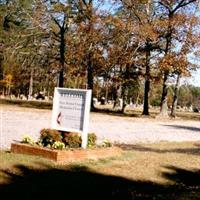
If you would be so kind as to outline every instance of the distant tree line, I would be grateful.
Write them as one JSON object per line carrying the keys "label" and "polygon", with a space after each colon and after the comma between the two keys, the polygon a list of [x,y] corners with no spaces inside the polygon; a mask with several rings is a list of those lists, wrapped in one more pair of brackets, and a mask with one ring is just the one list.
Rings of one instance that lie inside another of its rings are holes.
{"label": "distant tree line", "polygon": [[[25,94],[30,100],[35,92],[42,91],[48,96],[52,96],[54,87],[87,88],[92,90],[92,97],[99,99],[104,95],[105,101],[112,100],[116,106],[122,98],[122,113],[128,103],[143,104],[143,115],[149,115],[149,105],[160,106],[160,117],[168,116],[168,108],[171,107],[171,116],[175,117],[177,105],[190,107],[199,105],[199,88],[188,85],[180,85],[181,77],[190,76],[192,71],[198,68],[200,44],[200,32],[198,28],[200,24],[198,0],[141,0],[120,0],[108,1],[104,5],[104,1],[84,0],[19,0],[0,0],[0,52],[0,90],[2,95],[16,95]],[[96,105],[92,104],[92,110]]]}

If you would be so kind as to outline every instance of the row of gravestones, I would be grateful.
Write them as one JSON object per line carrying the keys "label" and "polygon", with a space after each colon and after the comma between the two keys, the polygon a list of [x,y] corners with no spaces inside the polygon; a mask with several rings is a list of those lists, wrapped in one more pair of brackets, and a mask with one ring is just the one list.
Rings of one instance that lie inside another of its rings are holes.
{"label": "row of gravestones", "polygon": [[[200,108],[194,107],[193,106],[187,107],[183,107],[177,106],[177,110],[179,111],[188,112],[200,112]],[[107,103],[104,97],[100,97],[102,98],[98,101],[98,99],[97,98],[93,98],[94,105],[99,105],[114,104],[114,101],[113,100],[109,100]],[[131,102],[131,103],[126,106],[130,107],[135,108],[138,107],[136,108],[141,108],[144,106],[142,105],[136,105]],[[116,107],[122,108],[123,100],[121,99],[119,99],[119,102],[118,102]],[[150,105],[149,104],[149,108],[159,109],[159,107],[154,107]],[[171,109],[170,106],[169,109]]]}
{"label": "row of gravestones", "polygon": [[[107,105],[105,104],[113,105],[115,103],[114,100],[108,100],[106,103],[105,97],[101,97],[101,98],[99,101],[97,98],[93,98],[93,101],[94,105]],[[121,108],[123,104],[123,100],[120,98],[119,98],[117,103],[116,106],[117,107]],[[131,103],[126,106],[133,107],[141,108],[140,107],[142,108],[142,105],[136,105],[131,102]]]}
{"label": "row of gravestones", "polygon": [[[107,103],[105,97],[101,97],[101,98],[99,101],[97,98],[93,98],[93,101],[94,105],[101,105],[112,104],[115,102],[112,100],[108,100]],[[120,106],[122,106],[122,99],[118,100],[120,101]]]}

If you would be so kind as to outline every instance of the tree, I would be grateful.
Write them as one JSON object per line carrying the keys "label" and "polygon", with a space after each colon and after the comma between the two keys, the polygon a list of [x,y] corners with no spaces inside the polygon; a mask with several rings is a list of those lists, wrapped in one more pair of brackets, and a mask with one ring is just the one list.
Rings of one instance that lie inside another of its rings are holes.
{"label": "tree", "polygon": [[[59,1],[50,1],[50,5],[49,13],[54,23],[51,27],[51,30],[53,34],[53,38],[54,38],[56,42],[54,42],[58,45],[59,53],[59,58],[58,81],[57,86],[59,87],[63,87],[64,85],[64,73],[66,73],[66,64],[65,66],[66,61],[65,56],[66,48],[66,36],[69,32],[70,26],[73,22],[73,20],[75,13],[75,9],[73,4],[71,0],[62,1],[62,2],[58,0]],[[48,10],[48,6],[47,4],[47,8]]]}
{"label": "tree", "polygon": [[6,9],[1,25],[2,25],[1,33],[10,37],[4,37],[2,41],[4,46],[3,57],[3,72],[5,75],[12,72],[13,81],[15,84],[15,90],[18,90],[18,93],[28,94],[26,95],[32,96],[33,90],[34,76],[41,80],[43,73],[41,73],[45,67],[49,63],[44,63],[47,52],[47,48],[44,46],[47,41],[47,37],[48,33],[45,26],[46,22],[44,16],[45,16],[43,11],[44,9],[43,4],[39,1],[9,1],[7,4],[3,4]]}
{"label": "tree", "polygon": [[122,6],[116,14],[112,18],[110,26],[110,32],[112,37],[110,40],[110,49],[108,49],[109,55],[114,58],[109,60],[113,63],[113,68],[115,73],[116,97],[116,101],[121,97],[123,101],[122,110],[123,113],[127,103],[127,96],[129,92],[130,88],[135,87],[130,85],[138,82],[137,80],[142,73],[141,72],[142,67],[140,66],[145,66],[145,59],[146,45],[145,42],[149,35],[145,33],[144,26],[149,28],[147,24],[146,16],[146,12],[144,10],[146,5],[144,2],[136,1],[121,1]]}
{"label": "tree", "polygon": [[[103,70],[103,61],[104,63],[103,48],[104,27],[104,23],[101,16],[97,12],[94,6],[93,0],[89,0],[87,1],[84,0],[76,2],[76,6],[78,11],[78,14],[76,20],[76,30],[74,36],[73,35],[72,52],[69,54],[74,54],[70,57],[74,59],[70,64],[75,67],[75,74],[81,73],[87,77],[87,81],[86,88],[92,90],[92,101],[91,108],[94,109],[93,99],[94,95],[94,80],[95,76]],[[76,67],[73,65],[77,65]]]}
{"label": "tree", "polygon": [[199,3],[195,0],[189,0],[185,1],[181,0],[176,1],[169,0],[165,1],[157,1],[160,6],[160,8],[165,10],[165,12],[161,14],[161,16],[163,20],[163,24],[164,26],[160,28],[161,32],[160,36],[161,35],[163,36],[163,40],[165,40],[163,47],[164,47],[164,55],[162,63],[162,67],[163,77],[163,89],[161,101],[161,107],[159,116],[164,117],[168,116],[167,98],[168,90],[168,80],[170,72],[170,68],[173,61],[173,56],[174,58],[172,51],[175,39],[178,38],[178,30],[176,29],[177,23],[178,25],[181,21],[183,24],[182,18],[184,15],[184,13],[180,13],[181,10],[187,7],[187,9],[190,4]]}
{"label": "tree", "polygon": [[193,71],[196,67],[197,69],[197,64],[192,63],[189,59],[190,58],[187,58],[189,54],[191,54],[195,55],[195,51],[198,51],[199,49],[199,45],[200,43],[198,42],[200,34],[195,32],[195,27],[200,24],[200,21],[196,15],[198,13],[199,7],[198,5],[197,5],[194,12],[187,21],[188,21],[188,27],[186,31],[185,32],[185,38],[183,35],[182,38],[183,38],[181,42],[182,42],[180,52],[175,53],[178,54],[178,63],[177,61],[174,68],[176,69],[175,72],[177,75],[176,83],[175,85],[174,94],[171,112],[171,117],[176,117],[176,108],[178,100],[178,94],[181,76],[186,75],[190,75],[190,70],[192,69]]}

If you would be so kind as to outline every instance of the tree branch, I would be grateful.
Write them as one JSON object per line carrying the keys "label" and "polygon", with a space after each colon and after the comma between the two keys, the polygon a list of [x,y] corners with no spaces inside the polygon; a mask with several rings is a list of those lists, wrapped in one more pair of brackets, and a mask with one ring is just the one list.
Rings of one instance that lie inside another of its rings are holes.
{"label": "tree branch", "polygon": [[52,16],[53,21],[58,25],[61,30],[62,28],[58,21]]}
{"label": "tree branch", "polygon": [[187,2],[186,2],[183,0],[182,1],[181,0],[177,6],[176,6],[172,12],[175,13],[178,9],[190,4],[191,3],[196,2],[196,0],[190,0]]}

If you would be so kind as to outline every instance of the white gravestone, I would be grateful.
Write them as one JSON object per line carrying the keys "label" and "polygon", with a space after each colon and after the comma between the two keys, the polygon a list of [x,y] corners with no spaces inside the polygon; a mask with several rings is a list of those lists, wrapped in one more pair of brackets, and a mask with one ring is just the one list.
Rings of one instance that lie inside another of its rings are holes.
{"label": "white gravestone", "polygon": [[52,128],[55,129],[63,131],[74,132],[81,133],[82,141],[82,147],[85,148],[87,147],[88,132],[89,118],[91,99],[91,90],[75,89],[62,88],[58,88],[56,87],[54,91],[53,107],[52,118]]}

